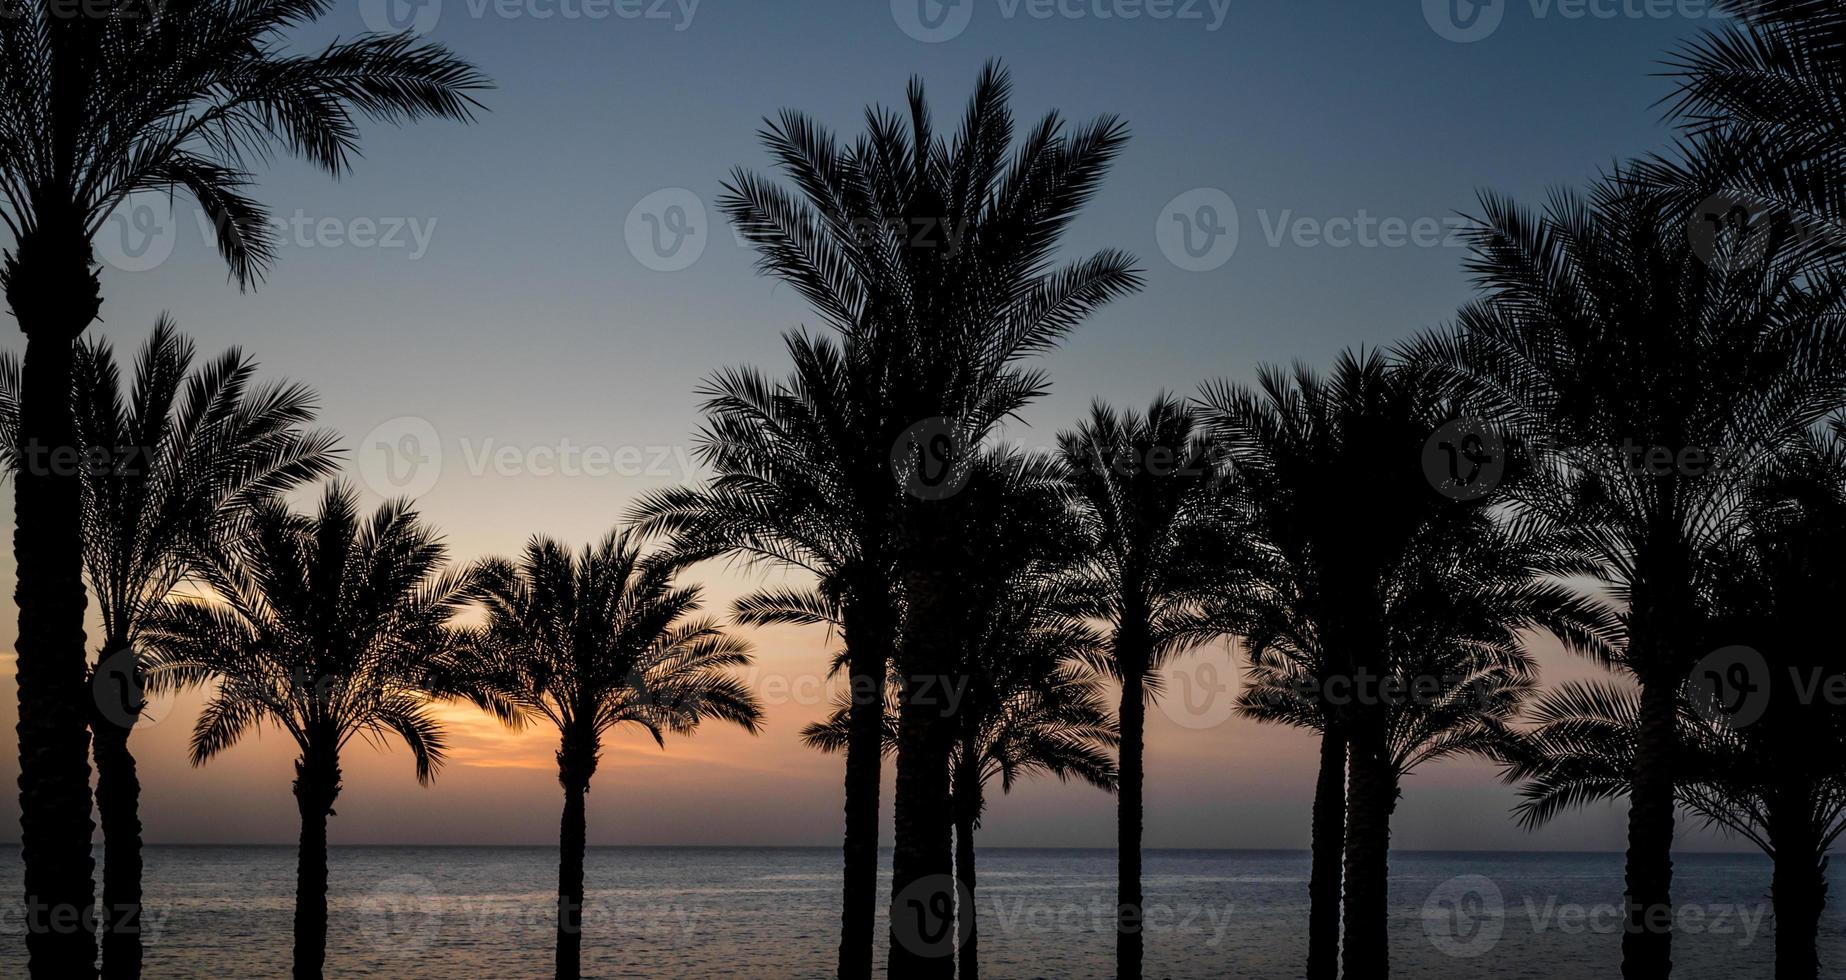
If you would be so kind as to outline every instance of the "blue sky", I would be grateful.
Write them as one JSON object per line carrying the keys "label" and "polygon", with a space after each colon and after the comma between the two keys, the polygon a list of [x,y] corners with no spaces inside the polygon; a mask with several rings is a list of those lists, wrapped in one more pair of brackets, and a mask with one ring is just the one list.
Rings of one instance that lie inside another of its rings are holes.
{"label": "blue sky", "polygon": [[[791,292],[753,274],[752,260],[711,207],[730,168],[765,166],[754,134],[764,116],[797,106],[850,136],[869,102],[897,103],[911,74],[925,77],[943,126],[956,118],[982,62],[998,56],[1012,71],[1021,122],[1054,107],[1073,119],[1119,113],[1135,136],[1070,240],[1074,251],[1119,246],[1140,256],[1149,288],[1105,310],[1045,361],[1056,385],[1014,435],[1042,443],[1096,398],[1129,405],[1212,378],[1248,379],[1259,362],[1328,363],[1342,347],[1387,345],[1444,321],[1469,294],[1452,226],[1486,188],[1530,200],[1670,141],[1657,101],[1670,89],[1658,62],[1673,44],[1709,23],[1698,0],[1293,0],[962,0],[945,8],[931,0],[343,0],[301,43],[406,23],[476,61],[497,83],[476,126],[369,127],[364,160],[338,183],[288,160],[267,171],[259,190],[285,224],[279,264],[253,293],[229,286],[190,205],[104,230],[104,335],[131,349],[165,310],[208,351],[242,343],[274,374],[311,383],[354,454],[351,475],[374,494],[414,492],[461,557],[514,550],[534,531],[577,542],[602,534],[639,490],[686,479],[699,380],[723,364],[781,365],[780,334],[808,318]],[[627,747],[650,780],[649,809],[593,807],[593,842],[827,843],[836,838],[839,766],[794,744],[799,720],[822,709],[792,701],[760,739],[712,732],[668,751]],[[1155,718],[1150,846],[1304,846],[1314,747],[1305,735],[1229,723],[1203,730]],[[505,750],[538,765],[495,763],[499,735],[484,723],[457,721],[468,757],[431,790],[417,789],[401,754],[354,766],[335,832],[353,840],[546,841],[556,828],[543,740]],[[189,706],[146,735],[150,840],[181,839],[207,809],[229,839],[288,840],[287,752],[276,737],[193,772],[180,754]],[[1398,841],[1408,847],[1620,847],[1620,814],[1599,811],[1532,838],[1503,818],[1511,794],[1478,765],[1418,775],[1400,812]],[[994,808],[992,843],[1110,844],[1112,803],[1090,790],[1030,786]],[[759,637],[763,661],[800,680],[824,665],[823,638],[792,634]],[[750,580],[713,567],[711,592],[720,604]],[[408,807],[431,818],[408,829],[390,818]],[[1548,655],[1560,676],[1588,669]]]}

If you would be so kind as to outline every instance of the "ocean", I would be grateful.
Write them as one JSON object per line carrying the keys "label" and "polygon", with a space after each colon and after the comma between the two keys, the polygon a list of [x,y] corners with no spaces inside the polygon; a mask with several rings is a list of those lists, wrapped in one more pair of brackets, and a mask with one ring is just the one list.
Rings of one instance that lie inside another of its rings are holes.
{"label": "ocean", "polygon": [[[741,975],[757,980],[825,978],[832,972],[837,938],[838,851],[830,848],[594,848],[587,855],[585,976],[688,978]],[[332,850],[328,976],[490,980],[550,976],[557,852],[543,847],[337,847]],[[1392,855],[1392,958],[1397,976],[1553,980],[1606,980],[1619,975],[1621,855],[1411,852]],[[1308,856],[1303,852],[1151,850],[1146,854],[1147,976],[1297,978],[1304,958]],[[295,854],[291,847],[152,846],[146,850],[147,954],[144,976],[151,978],[285,977],[290,959]],[[978,919],[982,970],[988,978],[1099,978],[1111,975],[1112,850],[990,849],[979,853]],[[1677,978],[1723,980],[1772,976],[1774,922],[1769,903],[1770,864],[1758,855],[1681,855],[1676,858]],[[25,976],[17,851],[0,853],[0,874],[10,896],[0,916],[0,978]],[[1837,977],[1846,966],[1846,917],[1836,903],[1823,920],[1821,956]]]}

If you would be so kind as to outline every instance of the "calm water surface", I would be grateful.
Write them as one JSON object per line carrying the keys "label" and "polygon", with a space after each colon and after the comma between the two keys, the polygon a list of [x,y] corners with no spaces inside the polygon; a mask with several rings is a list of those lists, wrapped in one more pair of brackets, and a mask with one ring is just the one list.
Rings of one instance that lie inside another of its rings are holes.
{"label": "calm water surface", "polygon": [[[585,976],[822,978],[831,972],[836,941],[838,854],[834,849],[591,848],[587,864]],[[550,848],[334,848],[328,967],[329,977],[419,977],[479,980],[549,976],[557,858]],[[1619,976],[1620,855],[1394,853],[1392,951],[1398,976],[1596,980]],[[1149,977],[1298,977],[1305,948],[1307,854],[1294,852],[1150,851],[1146,860]],[[145,974],[148,978],[281,977],[288,973],[295,868],[292,847],[149,847],[146,874],[151,937]],[[1113,851],[997,849],[980,853],[978,902],[983,971],[991,978],[1107,977],[1112,953]],[[1768,904],[1770,866],[1759,856],[1679,856],[1674,895],[1682,904],[1676,976],[1691,980],[1771,977],[1774,923]],[[0,923],[0,978],[25,975],[18,899],[10,895]],[[1846,919],[1836,907],[1823,921],[1822,962],[1846,965]],[[16,850],[0,854],[0,879],[15,889],[21,874]]]}

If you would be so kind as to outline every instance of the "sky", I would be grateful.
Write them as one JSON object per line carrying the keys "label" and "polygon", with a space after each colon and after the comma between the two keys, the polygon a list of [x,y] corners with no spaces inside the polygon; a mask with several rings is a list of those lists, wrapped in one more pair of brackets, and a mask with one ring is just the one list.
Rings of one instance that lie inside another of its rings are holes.
{"label": "sky", "polygon": [[[475,125],[368,126],[363,160],[338,182],[286,158],[265,171],[258,191],[282,222],[278,264],[254,291],[230,285],[191,204],[136,200],[97,237],[106,300],[96,332],[131,351],[165,310],[208,354],[238,344],[260,359],[265,377],[309,383],[348,452],[345,475],[372,501],[412,494],[460,561],[516,551],[534,533],[579,545],[611,529],[639,492],[693,479],[700,379],[742,363],[780,373],[782,332],[815,322],[792,292],[763,277],[712,206],[731,168],[768,169],[755,135],[765,116],[798,107],[850,138],[868,103],[900,104],[908,77],[922,76],[944,128],[957,118],[982,62],[999,57],[1012,71],[1021,126],[1053,108],[1074,121],[1118,113],[1134,138],[1068,239],[1072,254],[1116,246],[1138,255],[1148,288],[1103,310],[1043,362],[1055,385],[1006,435],[1042,446],[1097,399],[1131,406],[1217,378],[1248,382],[1259,363],[1327,365],[1342,348],[1385,346],[1445,322],[1470,293],[1453,229],[1486,189],[1529,201],[1671,142],[1657,101],[1670,90],[1659,62],[1674,44],[1713,23],[1701,0],[954,0],[340,0],[321,23],[295,36],[304,47],[369,30],[412,28],[474,60],[496,82]],[[713,726],[661,749],[634,732],[611,740],[590,797],[591,844],[838,844],[842,761],[801,747],[799,727],[825,712],[828,636],[791,629],[752,632],[768,724],[761,736]],[[1311,735],[1228,719],[1236,662],[1222,644],[1181,664],[1176,697],[1148,716],[1147,846],[1305,848],[1317,752]],[[403,749],[354,747],[331,833],[334,843],[551,843],[561,798],[545,733],[510,733],[472,710],[444,709],[455,749],[432,788],[418,787]],[[184,750],[199,699],[158,703],[134,737],[149,842],[286,842],[296,838],[290,743],[273,729],[195,770]],[[1393,841],[1408,849],[1620,849],[1625,814],[1604,806],[1528,834],[1506,816],[1516,797],[1484,764],[1452,761],[1410,777]],[[1114,801],[1093,789],[1043,782],[991,802],[981,839],[989,845],[1113,846]],[[713,563],[696,570],[714,611],[771,576]],[[0,783],[17,777],[11,663],[0,666]],[[1537,642],[1548,683],[1598,671]],[[1687,830],[1686,847],[1729,848],[1735,844]],[[0,827],[16,826],[17,798],[1,794]]]}

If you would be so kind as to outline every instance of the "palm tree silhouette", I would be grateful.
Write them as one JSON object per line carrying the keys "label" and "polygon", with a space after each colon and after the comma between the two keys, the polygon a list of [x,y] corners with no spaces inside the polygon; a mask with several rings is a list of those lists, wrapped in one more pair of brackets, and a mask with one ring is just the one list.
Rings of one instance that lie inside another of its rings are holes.
{"label": "palm tree silhouette", "polygon": [[1118,791],[1118,914],[1116,934],[1117,977],[1140,977],[1143,957],[1141,861],[1145,711],[1150,697],[1158,691],[1159,671],[1174,658],[1220,632],[1207,600],[1219,590],[1237,551],[1237,538],[1218,493],[1219,473],[1194,411],[1164,393],[1151,403],[1145,415],[1118,412],[1098,403],[1077,430],[1060,435],[1060,449],[1089,541],[1090,560],[1076,589],[1085,595],[1089,613],[1106,622],[1109,631],[1107,667],[1120,684],[1120,783]]}
{"label": "palm tree silhouette", "polygon": [[1840,403],[1846,369],[1846,338],[1840,313],[1842,279],[1827,273],[1804,274],[1798,246],[1780,229],[1715,262],[1697,253],[1686,232],[1686,215],[1668,195],[1637,189],[1629,174],[1617,173],[1585,195],[1559,193],[1539,216],[1498,197],[1485,196],[1468,266],[1487,295],[1463,309],[1455,329],[1411,344],[1412,357],[1460,372],[1475,409],[1511,432],[1534,436],[1532,478],[1508,485],[1506,498],[1523,520],[1559,538],[1627,605],[1624,666],[1641,685],[1641,724],[1630,802],[1624,973],[1630,980],[1660,980],[1671,971],[1671,850],[1674,820],[1675,699],[1694,662],[1705,652],[1690,634],[1698,620],[1697,596],[1718,567],[1720,552],[1737,528],[1737,497],[1780,453],[1799,444],[1809,426]]}
{"label": "palm tree silhouette", "polygon": [[[334,434],[300,428],[314,420],[313,392],[298,384],[255,386],[256,362],[234,348],[196,369],[194,347],[163,317],[137,357],[131,394],[124,399],[113,351],[106,342],[80,342],[74,356],[76,414],[81,450],[106,465],[84,467],[84,565],[89,589],[96,595],[104,631],[93,680],[90,718],[97,774],[96,801],[104,836],[102,955],[110,975],[140,975],[141,868],[140,784],[127,741],[144,705],[142,672],[134,650],[143,622],[198,563],[200,554],[217,549],[255,502],[332,472]],[[0,462],[10,474],[17,466],[18,362],[0,355]]]}
{"label": "palm tree silhouette", "polygon": [[1651,158],[1640,166],[1638,175],[1691,201],[1705,199],[1709,205],[1739,209],[1739,217],[1758,232],[1775,224],[1792,226],[1804,240],[1832,259],[1846,243],[1846,168],[1846,138],[1839,130],[1835,108],[1846,94],[1846,59],[1842,59],[1842,41],[1846,39],[1846,13],[1836,4],[1797,0],[1718,0],[1717,9],[1728,16],[1723,23],[1682,44],[1668,57],[1667,66],[1679,87],[1668,103],[1668,116],[1686,130],[1686,140],[1676,158]]}
{"label": "palm tree silhouette", "polygon": [[419,781],[428,784],[444,760],[445,736],[428,706],[459,668],[457,635],[449,620],[466,603],[466,576],[443,572],[447,550],[405,501],[387,503],[368,518],[361,516],[354,491],[336,484],[327,489],[314,516],[297,515],[276,499],[252,507],[235,542],[200,572],[215,599],[182,598],[165,601],[141,627],[149,691],[162,692],[216,681],[191,738],[191,762],[200,766],[267,723],[287,733],[299,747],[294,788],[302,823],[295,908],[293,977],[318,980],[324,968],[327,920],[327,822],[341,788],[340,754],[355,737],[379,744],[395,736],[411,750]]}
{"label": "palm tree silhouette", "polygon": [[486,608],[488,623],[476,634],[478,655],[458,683],[514,725],[542,718],[560,731],[557,760],[566,802],[561,819],[556,974],[560,980],[580,977],[587,795],[605,736],[627,724],[644,729],[664,748],[665,733],[692,734],[705,719],[729,720],[756,734],[762,715],[757,699],[729,670],[751,663],[745,642],[722,631],[716,621],[692,616],[700,609],[701,588],[675,584],[680,563],[645,559],[630,533],[613,533],[574,557],[561,544],[545,539],[533,539],[518,563],[491,559],[476,570],[476,593]]}
{"label": "palm tree silhouette", "polygon": [[[73,467],[47,464],[80,439],[70,405],[74,341],[97,315],[102,301],[90,239],[135,191],[183,192],[196,200],[215,224],[217,246],[241,285],[259,278],[274,253],[265,209],[245,193],[252,162],[281,148],[337,175],[346,170],[359,142],[355,114],[395,122],[431,117],[468,118],[485,78],[443,49],[402,36],[365,36],[301,54],[285,42],[285,33],[332,10],[327,0],[225,4],[200,0],[105,0],[76,11],[54,0],[30,0],[0,20],[0,116],[9,121],[0,146],[0,214],[15,242],[0,264],[0,285],[27,341],[20,379],[19,437],[32,453],[16,482],[21,839],[28,906],[90,922],[94,893],[86,719],[81,482]],[[25,938],[33,977],[93,976],[97,944],[90,928],[56,929],[34,920]]]}
{"label": "palm tree silhouette", "polygon": [[735,619],[741,625],[830,624],[844,641],[857,736],[845,746],[841,970],[870,969],[877,896],[882,699],[881,684],[890,664],[899,621],[891,514],[901,489],[891,477],[884,434],[888,427],[875,369],[846,359],[864,348],[844,347],[831,338],[792,334],[785,339],[795,372],[780,384],[746,367],[720,373],[703,388],[707,418],[699,437],[699,456],[718,473],[705,488],[677,487],[646,493],[629,512],[638,533],[671,533],[673,551],[689,557],[728,555],[752,565],[802,570],[819,583],[814,594],[770,588],[738,601]]}
{"label": "palm tree silhouette", "polygon": [[1060,458],[996,450],[982,455],[965,490],[964,524],[957,530],[969,543],[970,570],[958,580],[953,602],[959,618],[962,643],[958,676],[964,680],[954,718],[956,733],[950,760],[951,809],[956,833],[955,871],[965,909],[958,909],[959,980],[978,980],[980,973],[975,899],[977,883],[974,835],[984,808],[985,784],[998,775],[1005,793],[1022,773],[1040,772],[1114,789],[1117,770],[1107,751],[1120,741],[1089,665],[1103,663],[1101,638],[1075,614],[1085,605],[1069,578],[1085,554],[1086,536]]}
{"label": "palm tree silhouette", "polygon": [[[1490,736],[1526,689],[1530,667],[1517,642],[1516,629],[1542,625],[1592,650],[1594,609],[1538,576],[1570,567],[1553,553],[1550,541],[1515,541],[1493,524],[1485,500],[1455,501],[1438,494],[1422,468],[1426,444],[1452,415],[1452,387],[1442,376],[1414,366],[1392,366],[1381,354],[1345,352],[1326,377],[1300,366],[1290,373],[1260,367],[1255,390],[1218,382],[1202,389],[1205,416],[1229,464],[1232,499],[1247,527],[1247,577],[1221,606],[1222,625],[1244,637],[1252,659],[1250,691],[1239,702],[1246,715],[1303,726],[1323,737],[1313,820],[1313,865],[1310,876],[1310,976],[1331,977],[1340,967],[1339,928],[1344,927],[1344,975],[1351,978],[1388,975],[1388,867],[1390,824],[1404,773],[1425,761],[1468,750]],[[1397,678],[1413,696],[1391,693],[1390,678]]]}
{"label": "palm tree silhouette", "polygon": [[[1543,628],[1586,655],[1609,657],[1620,629],[1613,612],[1539,576],[1552,565],[1542,543],[1522,541],[1483,510],[1472,509],[1461,523],[1443,521],[1441,533],[1420,538],[1402,562],[1387,571],[1383,608],[1386,673],[1380,678],[1353,677],[1355,697],[1375,698],[1384,706],[1387,785],[1382,819],[1386,841],[1405,778],[1424,765],[1459,755],[1499,758],[1517,734],[1509,726],[1536,689],[1537,667],[1522,643],[1524,632]],[[1324,736],[1341,725],[1340,688],[1328,686],[1327,655],[1318,645],[1303,649],[1295,644],[1320,635],[1314,623],[1289,623],[1290,612],[1257,606],[1247,640],[1250,662],[1238,712],[1254,720],[1303,728]],[[1366,969],[1348,962],[1349,974]]]}
{"label": "palm tree silhouette", "polygon": [[[979,551],[958,603],[963,639],[961,673],[967,683],[957,691],[957,738],[950,762],[956,842],[958,973],[961,980],[977,980],[979,967],[974,834],[984,808],[985,787],[997,776],[1005,793],[1024,775],[1047,774],[1114,789],[1115,768],[1106,751],[1119,739],[1095,684],[1101,639],[1081,620],[1069,577],[1083,545],[1060,464],[1054,457],[992,450],[977,461],[967,486],[970,524],[961,529]],[[827,599],[816,593],[774,595],[763,593],[740,602],[741,615],[790,622],[804,610],[825,619]],[[851,691],[837,696],[831,717],[803,729],[803,741],[833,753],[846,748],[851,734]],[[903,676],[893,671],[884,696],[883,750],[896,751]]]}
{"label": "palm tree silhouette", "polygon": [[[762,271],[791,284],[841,337],[845,362],[862,371],[860,383],[877,394],[862,413],[905,494],[885,517],[896,536],[903,631],[896,655],[907,680],[899,750],[892,897],[932,890],[930,907],[945,908],[952,868],[948,762],[954,730],[938,692],[952,684],[958,637],[943,604],[965,564],[957,550],[955,494],[980,444],[998,422],[1042,393],[1048,381],[1015,363],[1051,347],[1096,307],[1140,286],[1130,257],[1111,250],[1056,267],[1053,254],[1071,220],[1095,191],[1127,136],[1121,123],[1109,116],[1069,132],[1058,115],[1049,113],[1015,147],[1008,75],[992,63],[982,73],[959,132],[952,141],[937,135],[920,80],[909,86],[907,115],[875,109],[868,112],[867,133],[846,149],[806,116],[787,111],[765,128],[764,141],[796,193],[747,172],[734,173],[721,206],[759,254]],[[900,975],[945,978],[953,974],[952,955],[925,956],[893,940],[890,969]],[[870,976],[870,932],[848,926],[842,942],[840,977]],[[855,686],[868,690],[872,675],[855,675]]]}

